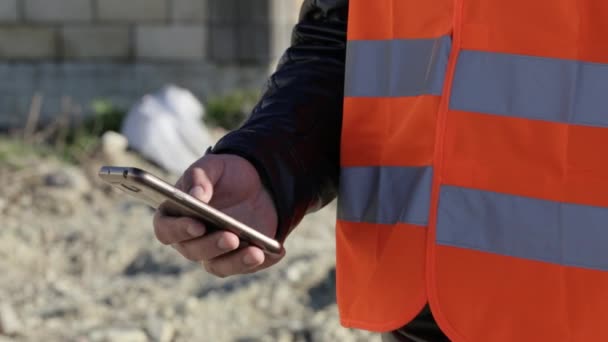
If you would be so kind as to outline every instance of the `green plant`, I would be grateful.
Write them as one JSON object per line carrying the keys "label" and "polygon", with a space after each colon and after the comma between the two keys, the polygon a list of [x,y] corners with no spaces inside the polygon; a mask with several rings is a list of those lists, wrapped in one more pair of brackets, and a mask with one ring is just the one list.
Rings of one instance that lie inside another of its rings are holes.
{"label": "green plant", "polygon": [[30,159],[35,158],[46,157],[54,154],[53,153],[49,146],[38,144],[30,144],[25,142],[21,139],[15,137],[5,136],[0,136],[0,165],[7,165],[17,169],[19,169]]}
{"label": "green plant", "polygon": [[110,102],[106,100],[94,100],[91,106],[91,112],[83,119],[78,121],[72,120],[71,122],[59,120],[52,124],[51,134],[45,139],[38,144],[40,148],[50,149],[52,154],[65,161],[75,163],[82,161],[82,158],[91,154],[99,144],[100,138],[107,130],[119,131],[126,112],[115,106]]}
{"label": "green plant", "polygon": [[56,158],[71,163],[77,163],[81,162],[93,153],[100,141],[100,137],[107,131],[119,131],[126,112],[106,100],[97,100],[92,103],[90,114],[80,121],[69,119],[69,115],[58,115],[55,121],[48,123],[40,129],[26,134],[20,133],[12,135],[0,135],[0,164],[14,165],[18,167],[22,160],[33,158],[46,157]]}
{"label": "green plant", "polygon": [[100,136],[107,131],[120,131],[122,123],[126,115],[126,111],[116,106],[107,100],[99,99],[92,102],[93,115],[85,120],[84,125],[84,129],[89,131],[95,135]]}
{"label": "green plant", "polygon": [[210,98],[207,103],[204,121],[211,126],[218,126],[230,130],[234,129],[241,125],[256,103],[260,95],[256,91],[246,90],[238,90],[227,95]]}
{"label": "green plant", "polygon": [[121,125],[123,120],[126,115],[126,111],[119,108],[107,100],[101,99],[97,99],[91,105],[92,113],[79,123],[72,123],[63,138],[59,137],[55,142],[56,152],[60,158],[70,162],[78,162],[81,157],[88,155],[95,149],[99,142],[99,138],[107,131],[120,131]]}

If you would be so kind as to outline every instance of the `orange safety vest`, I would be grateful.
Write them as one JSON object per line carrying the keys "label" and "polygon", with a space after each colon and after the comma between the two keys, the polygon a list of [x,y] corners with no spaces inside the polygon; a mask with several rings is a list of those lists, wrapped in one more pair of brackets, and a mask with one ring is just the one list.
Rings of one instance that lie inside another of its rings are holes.
{"label": "orange safety vest", "polygon": [[337,231],[337,297],[342,325],[377,331],[393,330],[409,322],[428,301],[440,327],[453,341],[608,341],[608,0],[598,0],[350,0],[341,162],[341,177]]}

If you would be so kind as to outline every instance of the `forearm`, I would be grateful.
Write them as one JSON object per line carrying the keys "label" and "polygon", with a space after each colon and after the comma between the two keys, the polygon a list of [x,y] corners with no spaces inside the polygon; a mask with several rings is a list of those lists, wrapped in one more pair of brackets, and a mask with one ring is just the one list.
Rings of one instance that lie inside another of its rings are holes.
{"label": "forearm", "polygon": [[213,149],[213,153],[233,153],[243,156],[252,162],[272,194],[278,211],[279,221],[278,239],[283,240],[307,212],[317,209],[331,201],[336,195],[339,171],[339,149],[343,94],[346,34],[347,1],[305,1],[298,25],[294,29],[292,45],[285,53],[277,69],[268,82],[266,91],[250,117],[242,127],[222,138]]}

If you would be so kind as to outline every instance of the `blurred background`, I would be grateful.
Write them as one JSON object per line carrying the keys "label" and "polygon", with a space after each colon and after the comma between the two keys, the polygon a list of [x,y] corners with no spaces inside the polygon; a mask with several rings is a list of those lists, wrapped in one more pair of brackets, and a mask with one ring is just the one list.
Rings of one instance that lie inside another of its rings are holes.
{"label": "blurred background", "polygon": [[302,0],[0,0],[0,341],[378,341],[378,336],[339,327],[335,302],[334,231],[335,205],[309,216],[287,242],[288,256],[272,269],[252,275],[220,279],[207,275],[198,265],[184,260],[172,249],[159,245],[153,235],[150,209],[101,183],[96,174],[100,166],[107,164],[143,167],[173,182],[183,169],[226,132],[239,126],[257,100],[264,83],[288,43]]}

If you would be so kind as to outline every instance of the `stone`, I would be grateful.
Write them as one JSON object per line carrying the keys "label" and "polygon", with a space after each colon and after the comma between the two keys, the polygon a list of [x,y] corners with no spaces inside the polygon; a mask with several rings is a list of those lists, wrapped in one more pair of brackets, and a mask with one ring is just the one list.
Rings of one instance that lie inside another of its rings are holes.
{"label": "stone", "polygon": [[154,342],[171,342],[175,335],[176,331],[173,325],[169,322],[153,316],[148,318],[146,330],[148,334]]}
{"label": "stone", "polygon": [[276,342],[294,342],[292,334],[289,330],[283,329],[281,329],[275,332],[276,335],[274,337]]}
{"label": "stone", "polygon": [[68,166],[64,166],[59,169],[47,173],[44,177],[44,184],[49,187],[66,189],[70,189],[78,193],[84,193],[91,190],[91,184],[84,174],[82,170],[76,167]]}
{"label": "stone", "polygon": [[66,319],[67,316],[76,317],[80,313],[78,307],[74,305],[59,304],[55,304],[48,307],[41,311],[40,315],[45,321],[53,318],[60,319]]}
{"label": "stone", "polygon": [[304,274],[306,270],[307,265],[305,263],[301,262],[289,266],[286,271],[286,276],[287,280],[293,283],[297,283],[302,279]]}
{"label": "stone", "polygon": [[125,269],[123,273],[128,276],[134,276],[144,274],[167,275],[178,275],[183,271],[182,267],[168,260],[161,259],[158,255],[145,250],[144,250],[139,253]]}
{"label": "stone", "polygon": [[105,152],[121,152],[126,150],[128,146],[128,141],[126,137],[119,133],[114,131],[106,131],[102,136],[102,147]]}
{"label": "stone", "polygon": [[330,306],[336,302],[336,272],[335,267],[332,267],[327,273],[324,278],[319,283],[308,289],[308,293],[310,300],[309,306],[316,311],[322,310]]}
{"label": "stone", "polygon": [[5,335],[13,336],[18,335],[22,332],[23,328],[23,324],[15,311],[13,307],[10,303],[4,303],[0,305],[0,332]]}
{"label": "stone", "polygon": [[91,184],[87,177],[82,169],[72,166],[65,165],[59,169],[54,169],[45,173],[41,179],[43,187],[38,187],[34,189],[33,206],[37,211],[42,212],[51,213],[55,215],[68,216],[72,215],[76,209],[82,202],[83,196],[90,193],[92,189]]}
{"label": "stone", "polygon": [[101,140],[101,149],[104,156],[104,159],[110,161],[110,163],[123,159],[123,157],[127,149],[128,145],[128,141],[126,137],[119,133],[112,131],[107,131],[102,135]]}
{"label": "stone", "polygon": [[206,37],[204,28],[198,25],[194,26],[173,26],[151,25],[138,26],[136,30],[136,54],[137,58],[157,60],[171,60],[192,61],[205,59],[206,53]]}
{"label": "stone", "polygon": [[114,26],[90,26],[86,27],[78,26],[68,26],[63,28],[60,32],[60,39],[63,49],[63,56],[70,59],[97,58],[128,59],[130,52],[130,33],[127,26]]}
{"label": "stone", "polygon": [[71,181],[68,174],[64,172],[58,171],[60,172],[55,172],[47,174],[44,179],[44,182],[46,186],[63,188],[70,187],[71,187]]}
{"label": "stone", "polygon": [[92,20],[92,14],[93,12],[91,0],[24,0],[25,15],[26,21],[43,22],[88,22]]}
{"label": "stone", "polygon": [[95,330],[89,334],[89,337],[92,342],[112,342],[116,341],[125,342],[145,342],[149,341],[148,337],[142,330],[135,328],[121,328],[114,327],[106,329]]}

